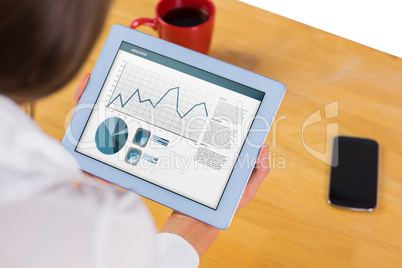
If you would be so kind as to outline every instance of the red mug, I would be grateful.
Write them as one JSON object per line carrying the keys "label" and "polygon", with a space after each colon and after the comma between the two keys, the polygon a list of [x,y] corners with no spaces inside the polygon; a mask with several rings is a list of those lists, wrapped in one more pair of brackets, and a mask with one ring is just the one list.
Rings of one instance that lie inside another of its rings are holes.
{"label": "red mug", "polygon": [[161,0],[156,7],[156,19],[144,18],[135,19],[131,24],[131,28],[135,29],[137,26],[144,25],[150,26],[159,33],[159,37],[163,39],[191,49],[206,54],[208,53],[212,37],[214,17],[215,17],[215,8],[211,0]]}

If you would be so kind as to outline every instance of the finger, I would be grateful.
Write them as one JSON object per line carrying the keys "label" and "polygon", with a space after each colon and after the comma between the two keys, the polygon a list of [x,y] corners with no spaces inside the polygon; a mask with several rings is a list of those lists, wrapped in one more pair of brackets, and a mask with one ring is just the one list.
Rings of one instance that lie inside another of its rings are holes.
{"label": "finger", "polygon": [[269,146],[265,144],[264,144],[261,149],[258,157],[253,171],[249,180],[248,184],[250,184],[250,187],[254,188],[257,190],[266,176],[267,176],[270,170],[268,157],[269,153]]}
{"label": "finger", "polygon": [[245,189],[242,197],[236,210],[238,211],[243,207],[254,197],[263,181],[269,171],[268,157],[269,149],[268,145],[264,144],[261,148],[260,152],[257,158],[256,164]]}
{"label": "finger", "polygon": [[261,148],[254,167],[253,172],[259,172],[264,170],[268,168],[269,170],[269,163],[268,158],[269,152],[269,148],[268,144],[264,144]]}
{"label": "finger", "polygon": [[257,159],[254,169],[259,169],[264,167],[267,163],[265,162],[268,158],[269,149],[269,145],[267,144],[263,144],[261,148],[258,156]]}
{"label": "finger", "polygon": [[98,182],[99,182],[106,184],[111,185],[113,184],[109,182],[94,175],[86,172],[84,170],[84,174],[90,178]]}
{"label": "finger", "polygon": [[74,106],[78,105],[78,103],[85,89],[90,77],[90,73],[85,73],[81,79],[78,85],[74,95]]}

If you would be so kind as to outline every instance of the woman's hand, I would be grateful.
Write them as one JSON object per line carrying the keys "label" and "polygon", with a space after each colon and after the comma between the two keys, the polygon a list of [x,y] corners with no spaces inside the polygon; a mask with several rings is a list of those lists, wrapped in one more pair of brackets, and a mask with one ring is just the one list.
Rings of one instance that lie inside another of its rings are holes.
{"label": "woman's hand", "polygon": [[268,158],[269,152],[269,146],[265,143],[261,148],[259,155],[252,173],[236,210],[237,212],[242,208],[250,201],[254,198],[260,186],[268,174],[270,170],[269,162]]}
{"label": "woman's hand", "polygon": [[[200,257],[204,254],[211,245],[219,233],[219,229],[176,211],[173,211],[163,227],[161,228],[160,233],[171,233],[179,235],[191,244],[197,252]],[[236,210],[237,212],[253,199],[264,179],[268,174],[270,170],[268,158],[269,149],[268,145],[264,144],[261,149],[253,171]]]}
{"label": "woman's hand", "polygon": [[[82,95],[85,89],[90,78],[91,73],[85,73],[81,79],[78,85],[74,94],[74,99],[73,104],[75,108],[77,106]],[[103,183],[112,184],[98,177],[93,175],[86,172],[83,173],[95,181],[97,181]],[[80,184],[76,182],[75,181],[74,186],[79,187]]]}

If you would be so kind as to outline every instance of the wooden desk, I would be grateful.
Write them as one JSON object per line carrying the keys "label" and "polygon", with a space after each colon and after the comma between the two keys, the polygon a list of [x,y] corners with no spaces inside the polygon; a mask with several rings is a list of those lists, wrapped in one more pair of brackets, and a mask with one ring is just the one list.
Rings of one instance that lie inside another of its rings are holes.
{"label": "wooden desk", "polygon": [[[236,216],[228,230],[222,232],[214,244],[201,260],[202,267],[402,267],[402,233],[402,59],[383,53],[265,11],[260,10],[233,0],[216,0],[217,14],[211,56],[283,82],[287,85],[287,92],[278,114],[278,119],[267,140],[271,145],[271,171],[254,200]],[[378,207],[373,213],[352,212],[334,208],[326,203],[330,166],[313,155],[307,149],[325,152],[327,139],[332,139],[336,132],[331,130],[327,137],[326,126],[338,126],[339,134],[374,138],[380,143],[380,171]],[[73,92],[83,73],[91,71],[110,28],[115,23],[129,25],[132,19],[144,16],[153,16],[156,0],[115,0],[103,32],[91,54],[76,78],[60,92],[38,103],[36,119],[46,132],[60,140],[63,136],[66,116],[72,106]],[[171,211],[167,208],[146,200],[158,227],[162,226]],[[308,126],[302,131],[303,123],[317,110],[321,111],[322,120]],[[330,109],[334,118],[326,119],[325,106],[337,101],[334,108]],[[143,27],[142,31],[155,35],[151,28]]]}

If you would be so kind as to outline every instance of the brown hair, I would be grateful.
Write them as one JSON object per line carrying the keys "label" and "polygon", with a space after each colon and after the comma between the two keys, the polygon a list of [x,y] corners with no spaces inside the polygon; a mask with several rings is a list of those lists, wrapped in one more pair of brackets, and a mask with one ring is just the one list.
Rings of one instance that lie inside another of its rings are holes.
{"label": "brown hair", "polygon": [[64,85],[75,75],[87,56],[102,28],[109,6],[110,0],[25,0],[21,1],[11,0],[1,0],[0,5],[0,93],[7,96],[20,103],[34,100],[54,92]]}

